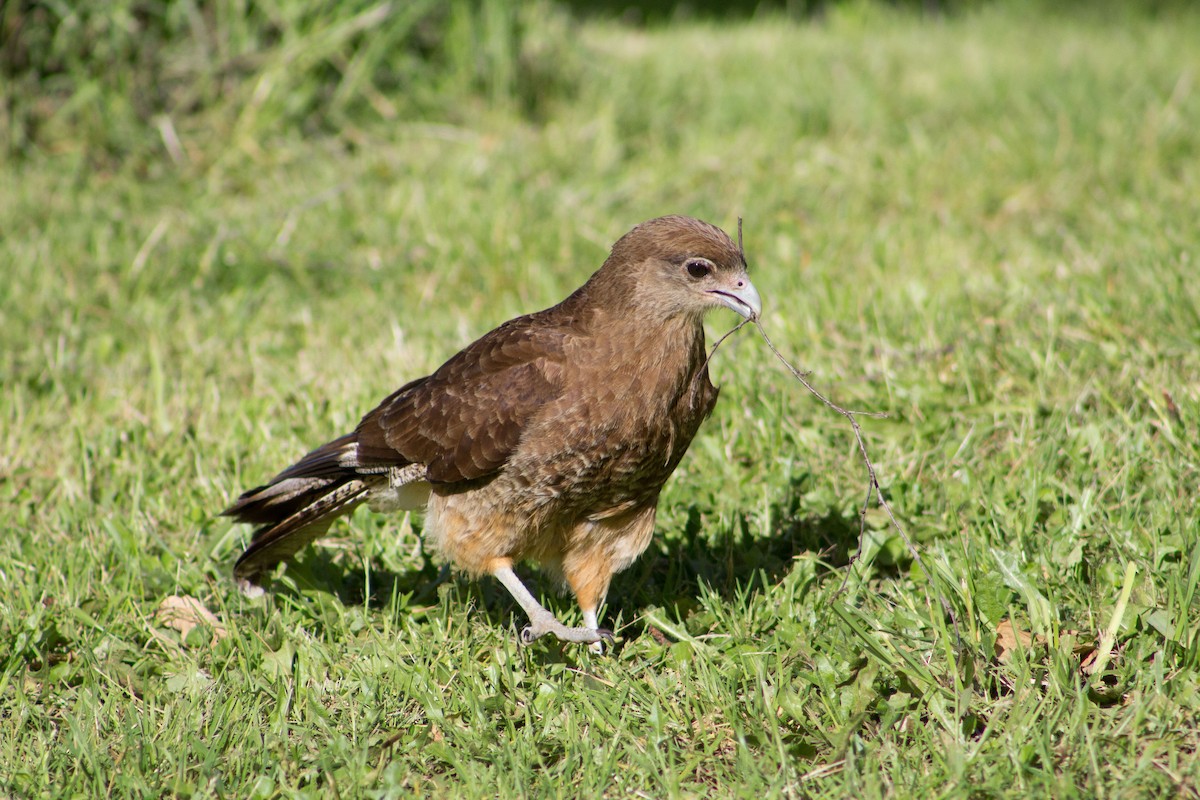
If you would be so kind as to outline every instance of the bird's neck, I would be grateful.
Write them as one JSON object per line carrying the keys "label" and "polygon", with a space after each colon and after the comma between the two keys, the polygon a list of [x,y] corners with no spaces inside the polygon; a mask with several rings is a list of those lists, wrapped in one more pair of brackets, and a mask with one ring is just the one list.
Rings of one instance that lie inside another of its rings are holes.
{"label": "bird's neck", "polygon": [[[621,370],[653,382],[674,385],[676,391],[690,383],[698,370],[702,368],[706,356],[704,330],[699,316],[682,314],[664,319],[652,320],[620,314],[614,314],[602,321],[607,339],[619,343],[620,351],[612,363],[621,365]],[[665,384],[658,389],[669,394],[674,391]]]}

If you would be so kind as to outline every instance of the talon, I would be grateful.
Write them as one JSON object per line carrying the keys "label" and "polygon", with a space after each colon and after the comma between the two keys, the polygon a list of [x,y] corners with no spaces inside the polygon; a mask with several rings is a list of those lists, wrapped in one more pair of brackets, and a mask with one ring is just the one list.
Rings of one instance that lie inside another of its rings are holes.
{"label": "talon", "polygon": [[615,639],[612,631],[601,628],[596,628],[593,632],[598,636],[596,640],[588,646],[589,651],[597,655],[603,655],[612,651],[615,647]]}
{"label": "talon", "polygon": [[540,634],[534,630],[532,626],[527,626],[521,630],[519,636],[521,644],[528,646],[529,645],[536,641]]}

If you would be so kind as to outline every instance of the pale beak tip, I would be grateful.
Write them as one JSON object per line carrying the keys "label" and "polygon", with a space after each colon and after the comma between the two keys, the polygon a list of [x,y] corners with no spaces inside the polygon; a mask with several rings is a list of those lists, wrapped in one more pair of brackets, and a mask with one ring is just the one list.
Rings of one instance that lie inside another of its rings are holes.
{"label": "pale beak tip", "polygon": [[730,289],[710,290],[710,292],[720,303],[733,310],[746,319],[752,321],[758,320],[762,311],[762,303],[758,291],[748,279],[742,279],[740,283],[736,288]]}
{"label": "pale beak tip", "polygon": [[736,295],[745,305],[749,313],[745,313],[740,309],[736,309],[752,322],[758,320],[762,312],[762,303],[761,298],[756,288],[749,280],[746,280],[744,286],[740,287]]}

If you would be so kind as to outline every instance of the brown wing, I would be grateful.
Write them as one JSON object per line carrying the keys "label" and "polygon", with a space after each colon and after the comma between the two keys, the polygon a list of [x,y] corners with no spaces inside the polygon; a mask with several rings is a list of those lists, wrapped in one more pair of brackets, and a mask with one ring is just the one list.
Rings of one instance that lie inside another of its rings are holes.
{"label": "brown wing", "polygon": [[562,328],[539,324],[537,316],[526,316],[509,321],[464,349],[429,376],[404,386],[364,418],[357,428],[359,465],[425,463],[430,482],[453,483],[487,477],[500,469],[516,447],[527,424],[541,407],[560,395],[565,332]]}

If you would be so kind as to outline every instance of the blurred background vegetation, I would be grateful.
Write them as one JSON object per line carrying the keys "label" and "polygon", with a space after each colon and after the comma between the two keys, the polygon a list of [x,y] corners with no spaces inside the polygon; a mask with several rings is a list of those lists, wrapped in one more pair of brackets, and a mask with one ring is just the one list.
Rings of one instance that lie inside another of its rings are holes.
{"label": "blurred background vegetation", "polygon": [[[326,134],[354,146],[361,125],[398,120],[466,121],[490,107],[538,120],[551,103],[570,98],[580,71],[573,25],[581,17],[607,16],[631,25],[656,26],[682,18],[743,18],[761,14],[820,19],[831,13],[844,17],[877,12],[873,4],[818,0],[724,3],[702,0],[632,4],[618,0],[521,3],[510,0],[347,0],[341,3],[298,0],[83,0],[79,1],[11,0],[0,5],[0,153],[22,159],[38,152],[78,151],[94,166],[150,169],[164,151],[176,165],[203,169],[221,156],[200,141],[252,152],[282,138]],[[885,6],[939,16],[961,14],[988,4],[983,0],[894,0]],[[1089,14],[1114,16],[1125,12],[1130,3],[1090,4]],[[1141,4],[1140,12],[1167,10],[1178,3],[1162,0]]]}
{"label": "blurred background vegetation", "polygon": [[197,131],[205,139],[255,147],[279,137],[332,134],[353,143],[357,124],[406,118],[461,119],[474,113],[468,98],[513,106],[529,114],[570,84],[570,41],[567,12],[544,2],[382,2],[363,0],[333,3],[295,2],[128,0],[67,3],[20,0],[4,4],[0,16],[0,70],[4,83],[0,127],[5,133],[4,148],[10,156],[27,156],[36,151],[83,150],[96,163],[132,158],[141,161],[166,149],[176,162],[212,155],[181,150]]}

